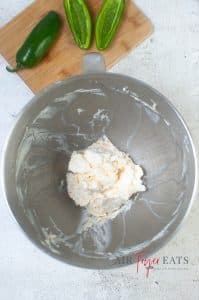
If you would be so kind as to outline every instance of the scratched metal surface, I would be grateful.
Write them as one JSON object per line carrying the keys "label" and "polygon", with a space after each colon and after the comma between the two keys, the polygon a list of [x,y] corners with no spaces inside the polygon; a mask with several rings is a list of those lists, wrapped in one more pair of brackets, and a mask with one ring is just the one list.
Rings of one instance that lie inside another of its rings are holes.
{"label": "scratched metal surface", "polygon": [[[172,299],[176,298],[187,299],[198,299],[199,289],[199,265],[198,248],[199,244],[198,233],[198,207],[197,198],[189,217],[176,237],[162,250],[153,256],[161,258],[160,269],[150,271],[149,279],[145,280],[145,270],[141,266],[137,275],[135,266],[113,271],[98,271],[82,270],[59,263],[38,251],[21,233],[9,214],[4,200],[0,202],[1,225],[0,230],[1,237],[0,258],[0,272],[1,276],[0,289],[3,298],[28,299],[114,299],[126,299],[135,297],[137,299]],[[149,83],[170,99],[182,113],[190,128],[198,151],[199,147],[198,78],[199,78],[198,57],[199,41],[198,37],[199,19],[199,2],[194,0],[188,1],[183,0],[164,2],[166,1],[147,1],[141,0],[137,2],[155,24],[155,32],[152,38],[139,47],[136,51],[132,53],[118,65],[114,67],[114,71],[127,74],[141,79]],[[1,99],[0,141],[2,146],[13,119],[23,106],[33,96],[16,75],[9,75],[3,71],[5,63],[1,57],[0,95]],[[31,2],[22,0],[13,6],[13,1],[9,0],[0,4],[1,14],[1,25]],[[181,258],[181,265],[172,263],[171,256],[188,256],[188,264],[184,264]],[[164,262],[169,264],[163,264],[163,255],[169,257]],[[164,266],[174,268],[169,270]]]}

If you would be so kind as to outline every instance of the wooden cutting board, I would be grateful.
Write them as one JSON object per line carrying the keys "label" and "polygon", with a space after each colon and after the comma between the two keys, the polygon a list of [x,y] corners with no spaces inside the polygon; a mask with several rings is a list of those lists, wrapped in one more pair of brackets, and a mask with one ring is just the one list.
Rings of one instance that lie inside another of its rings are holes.
{"label": "wooden cutting board", "polygon": [[[60,13],[63,20],[62,30],[60,35],[53,47],[39,65],[31,69],[22,70],[18,73],[34,93],[39,91],[51,83],[64,78],[81,72],[81,65],[82,57],[86,51],[81,50],[76,46],[74,42],[65,18],[65,14],[63,6],[63,0],[36,0],[32,5],[27,8],[2,28],[0,30],[0,54],[2,54],[13,67],[15,64],[15,56],[17,51],[29,33],[38,21],[50,10],[54,10]],[[114,40],[114,41],[109,49],[103,52],[105,57],[106,65],[109,68],[117,62],[133,48],[134,48],[151,34],[153,28],[151,23],[147,17],[137,8],[131,0],[127,0],[126,3],[125,13],[120,27]],[[93,16],[94,21],[95,17],[103,1],[101,0],[89,0],[87,1]],[[95,42],[89,51],[96,51],[95,44]]]}

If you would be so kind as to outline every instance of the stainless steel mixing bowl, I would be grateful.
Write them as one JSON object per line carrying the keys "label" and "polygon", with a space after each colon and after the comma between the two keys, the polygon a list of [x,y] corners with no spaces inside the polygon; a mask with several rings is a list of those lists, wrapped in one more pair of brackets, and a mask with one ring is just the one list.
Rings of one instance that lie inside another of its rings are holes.
{"label": "stainless steel mixing bowl", "polygon": [[[195,149],[188,130],[182,118],[174,107],[166,98],[144,83],[130,77],[105,72],[103,58],[98,54],[89,54],[84,57],[84,74],[55,83],[34,97],[18,117],[9,137],[4,154],[3,179],[4,189],[8,203],[15,218],[28,237],[39,247],[51,255],[65,262],[82,267],[93,268],[114,268],[130,262],[135,262],[137,253],[142,252],[142,256],[149,256],[165,244],[179,227],[190,208],[196,190],[197,174]],[[76,207],[68,195],[65,180],[68,161],[73,150],[85,148],[104,134],[121,150],[129,153],[136,163],[141,165],[145,171],[144,182],[148,190],[135,196],[115,219],[100,226],[96,225],[87,232],[81,232],[82,225],[85,221],[86,215],[85,210]]]}

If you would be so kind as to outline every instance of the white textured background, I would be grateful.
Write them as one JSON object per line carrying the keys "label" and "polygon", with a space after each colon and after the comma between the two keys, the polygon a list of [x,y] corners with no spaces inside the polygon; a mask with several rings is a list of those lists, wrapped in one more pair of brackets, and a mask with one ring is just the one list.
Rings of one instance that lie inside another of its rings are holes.
{"label": "white textured background", "polygon": [[[151,300],[162,299],[171,300],[175,299],[186,300],[199,300],[199,210],[197,198],[192,209],[191,213],[180,231],[167,246],[152,257],[173,256],[189,256],[189,265],[166,265],[167,268],[174,268],[174,270],[163,269],[164,265],[160,265],[161,270],[152,270],[148,279],[144,276],[145,271],[142,267],[138,275],[135,266],[128,266],[122,269],[111,271],[98,271],[84,270],[66,265],[51,258],[44,254],[28,241],[11,218],[0,190],[0,300],[63,300],[67,299],[84,300],[105,300],[120,299]],[[198,151],[199,147],[199,0],[137,0],[136,2],[151,19],[155,27],[155,31],[152,37],[114,67],[114,71],[134,76],[147,82],[164,94],[172,101],[183,115],[190,128]],[[0,57],[0,151],[13,120],[24,104],[28,102],[32,95],[31,91],[24,85],[17,75],[6,73],[4,69],[5,61]],[[31,0],[8,0],[0,2],[0,26],[2,26],[15,15],[31,3]],[[184,266],[187,270],[181,270]]]}

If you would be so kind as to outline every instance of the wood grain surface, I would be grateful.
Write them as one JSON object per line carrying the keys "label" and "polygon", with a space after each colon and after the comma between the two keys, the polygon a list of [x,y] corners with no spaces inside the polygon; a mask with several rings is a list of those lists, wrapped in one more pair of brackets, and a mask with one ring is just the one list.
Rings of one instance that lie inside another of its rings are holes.
{"label": "wood grain surface", "polygon": [[[75,44],[65,18],[65,14],[62,0],[54,1],[56,0],[37,0],[2,28],[0,30],[0,54],[2,54],[13,67],[15,64],[15,56],[17,51],[24,41],[24,40],[32,29],[44,15],[48,13],[49,10],[55,10],[61,14],[63,24],[61,32],[59,37],[49,52],[39,65],[31,69],[25,69],[18,72],[21,77],[31,89],[35,93],[44,88],[51,83],[64,78],[81,72],[81,61],[85,51],[79,49]],[[110,68],[131,50],[149,36],[153,28],[150,21],[134,4],[131,0],[127,0],[125,11],[121,25],[113,42],[109,49],[103,52],[105,59],[107,68]],[[93,16],[93,23],[95,20],[96,15],[103,1],[99,0],[91,0],[87,1]],[[89,51],[96,51],[94,40],[93,44]]]}

